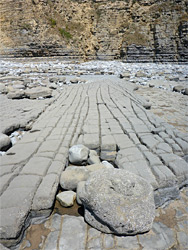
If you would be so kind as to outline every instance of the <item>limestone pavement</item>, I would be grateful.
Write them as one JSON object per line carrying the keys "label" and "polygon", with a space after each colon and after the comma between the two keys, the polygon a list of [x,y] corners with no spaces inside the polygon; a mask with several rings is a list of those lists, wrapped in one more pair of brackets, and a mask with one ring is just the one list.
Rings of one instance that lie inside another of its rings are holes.
{"label": "limestone pavement", "polygon": [[[98,152],[101,159],[113,162],[118,167],[142,176],[152,185],[154,190],[156,207],[160,206],[169,200],[179,197],[179,189],[188,183],[188,165],[182,157],[188,154],[188,136],[167,123],[144,108],[142,100],[133,93],[134,86],[117,78],[106,80],[104,77],[86,84],[66,86],[57,100],[43,112],[31,129],[15,146],[8,150],[7,154],[1,158],[1,243],[9,247],[18,242],[33,217],[50,215],[58,188],[60,175],[66,166],[67,156],[69,147],[76,144],[82,144]],[[56,239],[60,233],[64,235],[57,243],[57,249],[128,249],[130,243],[132,248],[140,249],[140,245],[146,244],[145,249],[152,249],[145,243],[141,243],[145,236],[133,237],[126,237],[126,244],[124,238],[115,238],[110,235],[102,235],[94,229],[88,229],[82,218],[62,216],[63,224],[61,231],[58,227],[48,236]],[[154,224],[154,231],[163,237],[161,230],[167,230],[165,235],[174,234],[162,224]],[[49,241],[44,249],[56,249],[55,247],[50,245],[53,241]],[[70,231],[74,232],[75,241],[70,240]],[[87,248],[84,244],[87,230]],[[67,248],[65,241],[73,244]],[[182,233],[180,237],[186,238]],[[159,247],[155,249],[168,249]],[[93,244],[92,238],[96,239]]]}
{"label": "limestone pavement", "polygon": [[[81,216],[63,215],[56,213],[52,214],[49,219],[44,224],[44,228],[49,230],[48,236],[36,244],[36,239],[26,238],[16,250],[20,250],[25,248],[28,249],[32,249],[37,246],[37,249],[50,250],[62,250],[76,250],[80,249],[87,250],[142,250],[140,249],[149,250],[162,250],[173,249],[184,250],[188,249],[188,237],[187,239],[188,230],[186,222],[188,217],[182,209],[183,207],[187,207],[188,195],[187,188],[182,192],[180,201],[174,201],[167,207],[162,209],[158,208],[156,211],[156,218],[153,224],[151,231],[147,233],[134,236],[118,236],[102,233],[86,224]],[[30,229],[32,231],[32,225]]]}

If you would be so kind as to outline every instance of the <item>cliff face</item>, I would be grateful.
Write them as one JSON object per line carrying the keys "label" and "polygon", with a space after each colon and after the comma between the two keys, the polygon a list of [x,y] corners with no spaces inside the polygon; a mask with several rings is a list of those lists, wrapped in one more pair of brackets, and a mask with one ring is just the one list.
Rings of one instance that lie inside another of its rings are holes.
{"label": "cliff face", "polygon": [[186,62],[188,59],[188,4],[186,0],[99,0],[5,0],[0,0],[0,5],[1,13],[0,18],[1,32],[0,51],[1,55],[6,56],[64,56],[70,58],[81,57],[87,59],[122,59],[126,61],[179,61]]}

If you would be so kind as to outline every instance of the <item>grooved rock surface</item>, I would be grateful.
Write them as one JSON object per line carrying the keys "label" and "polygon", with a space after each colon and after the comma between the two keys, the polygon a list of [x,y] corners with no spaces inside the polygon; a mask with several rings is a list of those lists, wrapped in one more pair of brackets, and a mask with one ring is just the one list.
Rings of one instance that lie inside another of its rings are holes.
{"label": "grooved rock surface", "polygon": [[82,187],[78,189],[78,196],[85,208],[85,219],[90,225],[103,232],[108,233],[112,233],[120,235],[132,235],[145,232],[151,229],[155,214],[155,207],[153,193],[153,188],[142,178],[125,170],[113,169],[106,170],[95,171],[88,179]]}
{"label": "grooved rock surface", "polygon": [[[5,94],[0,95],[2,101],[1,110],[1,132],[7,133],[17,128],[26,126],[30,128],[18,142],[1,157],[0,177],[1,187],[0,193],[1,197],[0,212],[2,219],[0,223],[1,236],[0,243],[8,247],[15,245],[19,242],[25,229],[33,217],[49,215],[53,206],[59,183],[59,178],[67,165],[68,150],[73,145],[83,144],[90,149],[95,149],[101,159],[108,161],[109,155],[115,153],[114,166],[140,176],[153,186],[156,208],[171,200],[179,197],[181,188],[188,184],[188,165],[186,161],[188,145],[187,126],[185,118],[175,127],[164,121],[161,117],[166,117],[166,112],[171,111],[178,121],[185,114],[187,97],[181,93],[166,91],[160,87],[153,98],[151,111],[146,110],[143,106],[144,100],[134,93],[135,86],[131,82],[137,78],[136,74],[148,76],[148,80],[154,75],[162,82],[165,76],[171,79],[186,79],[187,66],[183,65],[161,64],[127,64],[115,61],[105,62],[98,61],[76,64],[67,63],[57,60],[49,61],[43,58],[33,59],[26,59],[2,60],[1,80],[5,86],[16,86],[21,81],[30,86],[48,86],[48,80],[53,78],[53,82],[57,81],[58,88],[50,101],[46,100],[10,100]],[[184,239],[183,226],[179,224],[179,229],[172,225],[170,231],[160,225],[153,230],[156,239],[159,233],[164,245],[161,249],[177,248]],[[100,239],[101,248],[97,241],[90,241],[84,249],[106,249],[113,248],[102,235]],[[153,107],[163,96],[166,110],[164,116],[160,117],[152,114]],[[97,168],[96,164],[86,167],[79,166],[80,171],[83,167],[86,173],[76,182],[73,177],[74,190],[78,182],[87,180],[91,171]],[[60,233],[54,231],[49,236],[49,244],[53,242],[59,249],[60,241]],[[124,244],[121,238],[114,238],[114,249],[126,248],[131,249],[127,244],[127,237]],[[116,77],[126,69],[132,74],[130,82]],[[141,237],[131,237],[131,246],[139,246]],[[70,80],[80,72],[79,84],[70,84]],[[167,233],[172,231],[173,244],[167,244],[166,237]],[[84,246],[88,233],[84,234],[83,241]],[[170,217],[162,215],[161,222]],[[66,84],[64,84],[62,74],[66,75]],[[148,239],[142,238],[142,247]],[[168,101],[169,98],[173,100],[172,106]],[[50,250],[57,247],[48,245]],[[176,128],[182,127],[182,133]],[[32,246],[33,250],[41,248]],[[141,77],[139,83],[144,83]],[[65,222],[62,217],[62,227]],[[79,189],[83,186],[79,182]],[[80,236],[77,241],[79,247]],[[184,215],[182,221],[186,222]],[[163,84],[168,88],[168,83]],[[68,172],[69,166],[64,172]],[[30,124],[26,123],[36,120]],[[185,207],[183,214],[187,211]],[[79,227],[85,231],[84,227]],[[68,249],[73,249],[68,245]],[[56,235],[57,239],[53,240]],[[152,90],[156,90],[156,86]]]}
{"label": "grooved rock surface", "polygon": [[186,61],[188,57],[187,39],[188,25],[188,17],[186,8],[186,0],[169,0],[165,1],[161,0],[151,0],[147,1],[143,0],[116,0],[112,1],[106,0],[97,1],[93,0],[79,0],[75,1],[71,0],[62,1],[54,0],[32,0],[19,1],[8,0],[0,2],[1,12],[0,24],[1,26],[1,32],[0,51],[2,55],[15,56],[63,56],[71,58],[76,57],[88,59],[123,59],[127,61]]}

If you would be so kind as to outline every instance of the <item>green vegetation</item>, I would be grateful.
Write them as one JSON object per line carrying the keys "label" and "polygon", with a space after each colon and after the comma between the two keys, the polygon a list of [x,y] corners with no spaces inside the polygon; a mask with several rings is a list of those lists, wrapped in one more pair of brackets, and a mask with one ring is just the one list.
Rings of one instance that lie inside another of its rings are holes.
{"label": "green vegetation", "polygon": [[60,31],[61,36],[67,39],[72,39],[72,35],[66,30],[62,28],[59,28],[59,33]]}
{"label": "green vegetation", "polygon": [[52,27],[56,26],[56,20],[52,18],[51,17],[50,22]]}

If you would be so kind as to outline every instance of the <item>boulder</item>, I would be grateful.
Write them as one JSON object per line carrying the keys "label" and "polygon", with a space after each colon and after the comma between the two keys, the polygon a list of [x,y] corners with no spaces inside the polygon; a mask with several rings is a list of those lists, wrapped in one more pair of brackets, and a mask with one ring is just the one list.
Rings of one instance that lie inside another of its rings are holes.
{"label": "boulder", "polygon": [[67,83],[66,82],[66,77],[59,77],[59,82]]}
{"label": "boulder", "polygon": [[156,87],[155,86],[155,84],[151,83],[149,83],[149,87],[152,88]]}
{"label": "boulder", "polygon": [[143,105],[144,108],[147,109],[151,109],[152,104],[149,102],[144,102]]}
{"label": "boulder", "polygon": [[7,94],[7,98],[10,99],[22,99],[25,95],[24,91],[22,90],[14,90],[16,91],[11,91]]}
{"label": "boulder", "polygon": [[86,181],[91,173],[95,171],[96,171],[109,168],[109,166],[105,166],[105,165],[101,163],[99,164],[94,164],[86,166],[68,166],[62,173],[60,179],[60,184],[63,189],[68,190],[76,190],[77,188],[78,183],[82,181]]}
{"label": "boulder", "polygon": [[152,224],[155,216],[155,206],[152,186],[143,178],[127,171],[118,169],[106,169],[93,172],[89,177],[85,183],[79,184],[77,191],[77,199],[84,205],[85,213],[85,219],[90,225],[99,230],[106,233],[111,233],[119,235],[133,235],[139,233],[143,233],[148,231],[152,228]]}
{"label": "boulder", "polygon": [[147,74],[143,73],[145,72],[139,71],[134,75],[137,77],[147,77]]}
{"label": "boulder", "polygon": [[20,90],[18,89],[22,90],[26,88],[24,84],[24,83],[20,84],[16,84],[12,85],[13,89]]}
{"label": "boulder", "polygon": [[130,72],[123,72],[118,76],[122,79],[123,78],[130,78],[131,75]]}
{"label": "boulder", "polygon": [[9,137],[9,136],[6,135],[2,133],[0,133],[0,150],[4,151],[8,149],[11,145],[11,141]]}
{"label": "boulder", "polygon": [[79,79],[78,78],[74,78],[69,81],[73,84],[77,84],[79,81]]}
{"label": "boulder", "polygon": [[79,164],[80,166],[83,162],[87,161],[89,153],[89,149],[83,145],[79,144],[81,145],[76,145],[72,146],[69,150],[69,161],[74,164]]}
{"label": "boulder", "polygon": [[179,92],[180,93],[184,91],[185,89],[185,87],[180,85],[176,85],[178,86],[174,86],[173,89],[174,92]]}
{"label": "boulder", "polygon": [[28,98],[32,99],[36,99],[40,97],[46,98],[47,97],[51,97],[52,95],[52,89],[51,89],[47,87],[42,87],[38,86],[40,87],[35,87],[31,89],[27,89],[25,92],[25,94]]}
{"label": "boulder", "polygon": [[59,80],[59,78],[55,77],[53,77],[49,79],[50,82],[57,83]]}
{"label": "boulder", "polygon": [[63,207],[69,207],[73,206],[74,202],[76,198],[76,193],[72,191],[66,191],[59,193],[56,197],[57,199]]}
{"label": "boulder", "polygon": [[57,85],[53,82],[50,82],[48,85],[49,88],[52,89],[57,89]]}
{"label": "boulder", "polygon": [[82,189],[83,189],[85,185],[85,181],[82,181],[78,183],[77,188],[77,192],[76,199],[78,204],[81,205],[82,205],[82,201],[80,200],[79,195],[82,191]]}
{"label": "boulder", "polygon": [[62,172],[60,179],[60,184],[63,189],[68,190],[76,190],[77,186],[79,182],[87,180],[87,179],[89,175],[89,171],[84,167],[70,166],[66,168],[66,170]]}

